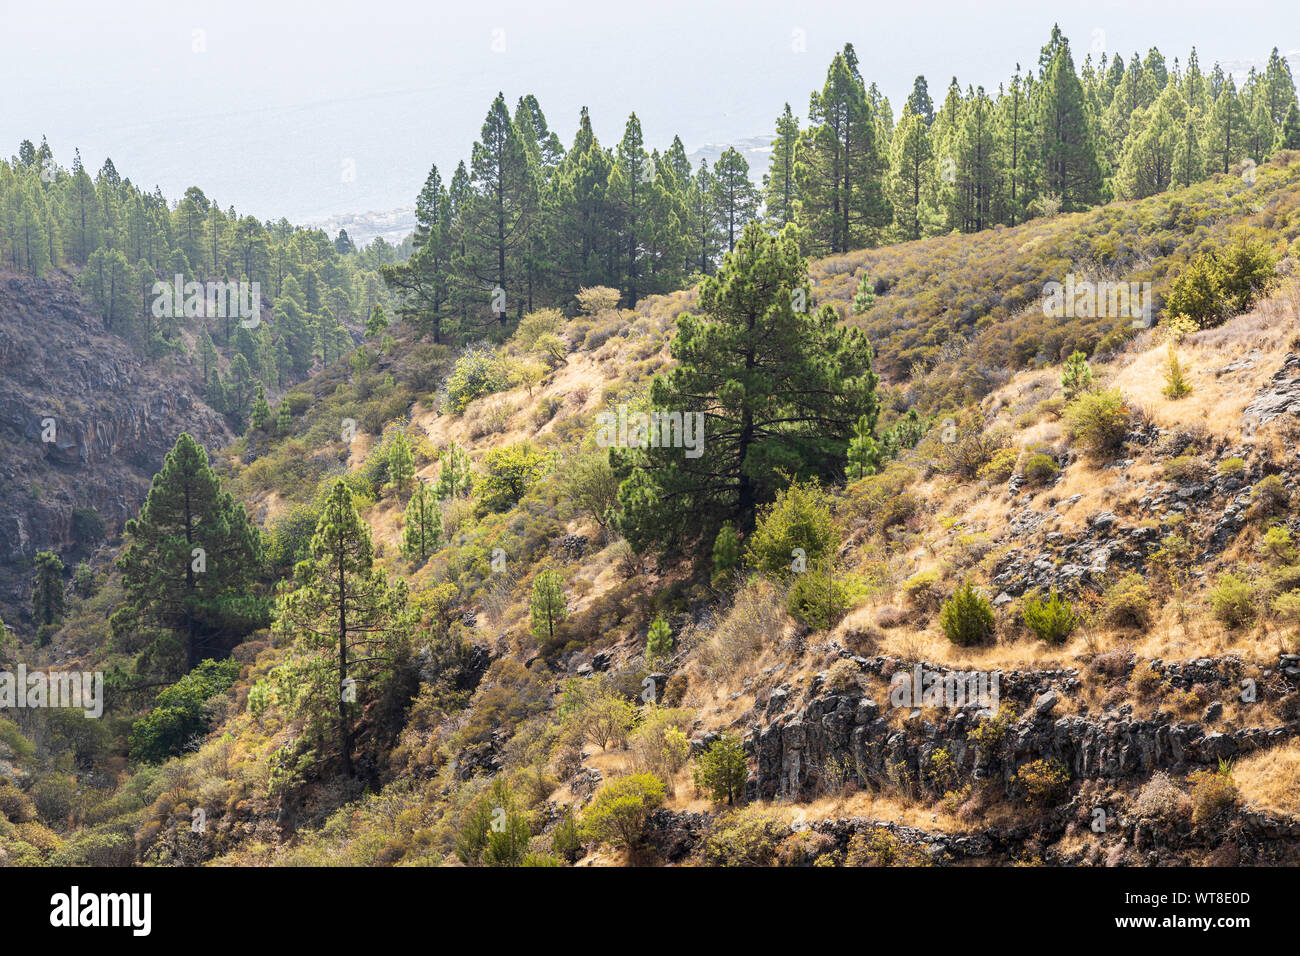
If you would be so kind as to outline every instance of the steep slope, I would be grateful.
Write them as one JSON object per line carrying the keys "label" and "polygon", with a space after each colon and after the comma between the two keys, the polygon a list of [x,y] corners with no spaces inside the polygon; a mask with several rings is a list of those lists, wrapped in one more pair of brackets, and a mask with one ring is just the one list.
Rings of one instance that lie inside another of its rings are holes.
{"label": "steep slope", "polygon": [[195,378],[174,363],[147,361],[119,337],[108,333],[66,278],[41,279],[0,272],[0,617],[16,626],[30,627],[29,577],[32,559],[39,550],[57,550],[69,566],[94,551],[106,535],[116,537],[126,519],[134,516],[163,457],[180,431],[188,431],[209,448],[221,447],[233,438],[224,422],[187,384]]}

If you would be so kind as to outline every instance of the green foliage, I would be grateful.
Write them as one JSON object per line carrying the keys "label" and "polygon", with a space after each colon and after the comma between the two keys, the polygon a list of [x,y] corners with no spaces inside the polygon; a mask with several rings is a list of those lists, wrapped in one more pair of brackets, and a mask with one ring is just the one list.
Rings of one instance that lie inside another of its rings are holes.
{"label": "green foliage", "polygon": [[736,810],[717,820],[706,838],[703,850],[703,862],[709,866],[772,866],[781,839],[789,834],[789,828],[772,809],[754,806]]}
{"label": "green foliage", "polygon": [[290,717],[302,718],[314,736],[324,740],[328,726],[333,725],[345,775],[353,775],[354,713],[363,712],[367,701],[381,700],[395,669],[408,651],[406,643],[411,625],[405,582],[390,585],[383,571],[373,566],[374,555],[369,528],[357,512],[348,484],[338,479],[330,489],[306,557],[296,565],[293,583],[278,596],[275,630],[292,647],[286,660],[274,672],[278,701]]}
{"label": "green foliage", "polygon": [[1069,601],[1062,597],[1056,589],[1052,587],[1046,600],[1035,594],[1028,595],[1024,602],[1022,612],[1026,626],[1041,640],[1054,645],[1059,645],[1066,641],[1077,625],[1078,620]]}
{"label": "green foliage", "polygon": [[54,551],[38,551],[35,560],[35,572],[32,588],[32,598],[33,610],[38,625],[55,626],[59,623],[64,613],[65,605],[63,576],[65,567],[61,559]]}
{"label": "green foliage", "polygon": [[1087,451],[1097,456],[1113,454],[1120,446],[1128,430],[1130,413],[1118,388],[1084,393],[1066,407],[1065,414],[1072,438]]}
{"label": "green foliage", "polygon": [[467,349],[455,365],[446,383],[450,411],[459,415],[476,398],[504,389],[508,386],[508,376],[495,351],[486,345]]}
{"label": "green foliage", "polygon": [[387,460],[388,474],[391,485],[399,493],[405,490],[415,479],[415,463],[410,444],[404,432],[398,431],[389,445]]}
{"label": "green foliage", "polygon": [[964,582],[944,604],[940,612],[940,623],[946,636],[951,642],[960,646],[972,646],[984,643],[993,637],[996,626],[991,602],[970,582]]}
{"label": "green foliage", "polygon": [[716,587],[723,583],[740,563],[742,550],[741,540],[734,527],[730,522],[726,522],[720,527],[713,544],[712,553],[713,570],[712,583]]}
{"label": "green foliage", "polygon": [[824,558],[795,576],[789,593],[788,606],[791,614],[811,627],[818,629],[832,629],[848,612],[865,598],[868,589],[859,576],[842,572],[830,558]]}
{"label": "green foliage", "polygon": [[655,666],[662,664],[671,653],[673,644],[670,626],[662,614],[657,616],[650,626],[647,637],[645,656],[648,664]]}
{"label": "green foliage", "polygon": [[751,222],[717,277],[705,278],[699,296],[700,314],[682,313],[670,347],[676,366],[651,382],[650,405],[658,413],[703,414],[709,431],[696,456],[676,447],[613,449],[612,456],[621,482],[617,525],[634,548],[681,549],[694,539],[711,540],[726,520],[745,533],[753,526],[757,508],[772,499],[784,483],[839,476],[856,423],[865,414],[873,423],[880,407],[870,345],[856,329],[841,327],[833,307],[814,308],[797,231],[790,226],[778,236],[769,236]]}
{"label": "green foliage", "polygon": [[1060,470],[1054,457],[1043,453],[1036,453],[1029,458],[1024,466],[1023,473],[1027,482],[1033,486],[1043,486],[1054,480]]}
{"label": "green foliage", "polygon": [[530,444],[522,442],[517,444],[496,448],[487,452],[483,459],[484,473],[478,484],[480,498],[484,507],[492,511],[505,511],[516,505],[534,483],[548,472],[552,464],[552,455],[534,450]]}
{"label": "green foliage", "polygon": [[444,500],[468,496],[473,487],[473,478],[467,453],[457,443],[452,443],[443,452],[440,458],[441,466],[436,487],[436,494],[439,499]]}
{"label": "green foliage", "polygon": [[1107,587],[1103,598],[1102,617],[1114,626],[1144,627],[1150,619],[1151,590],[1144,578],[1136,573],[1130,571]]}
{"label": "green foliage", "polygon": [[126,597],[123,608],[114,614],[114,631],[135,627],[137,622],[163,629],[184,642],[186,657],[183,667],[190,670],[206,657],[218,656],[268,620],[268,602],[252,588],[262,563],[261,541],[242,507],[221,485],[202,447],[188,434],[182,434],[166,457],[137,518],[126,522],[127,546],[117,560]]}
{"label": "green foliage", "polygon": [[1186,378],[1186,371],[1179,359],[1175,348],[1171,343],[1169,347],[1168,358],[1165,376],[1166,384],[1162,391],[1163,395],[1172,400],[1177,400],[1185,397],[1193,392],[1193,388]]}
{"label": "green foliage", "polygon": [[1025,791],[1027,803],[1038,809],[1047,809],[1060,803],[1068,793],[1070,778],[1069,768],[1057,758],[1043,758],[1021,766],[1013,779]]}
{"label": "green foliage", "polygon": [[816,484],[796,482],[776,494],[775,501],[760,512],[756,529],[747,542],[746,560],[757,570],[772,577],[784,579],[810,567],[827,557],[835,546],[837,538],[828,497]]}
{"label": "green foliage", "polygon": [[1061,383],[1065,399],[1067,403],[1093,387],[1093,374],[1085,353],[1078,351],[1074,351],[1065,362],[1061,379]]}
{"label": "green foliage", "polygon": [[442,535],[442,523],[441,512],[436,497],[423,481],[417,480],[415,491],[404,512],[402,544],[403,554],[410,560],[418,563],[426,560],[439,546]]}
{"label": "green foliage", "polygon": [[747,761],[742,744],[732,736],[722,735],[717,739],[697,758],[694,773],[694,781],[697,789],[706,793],[716,802],[726,801],[731,806],[743,800],[748,771]]}
{"label": "green foliage", "polygon": [[211,720],[204,707],[208,700],[227,691],[239,675],[240,665],[234,660],[209,660],[204,661],[174,684],[159,694],[151,711],[132,725],[130,736],[131,755],[133,760],[148,763],[158,763],[193,748],[194,742],[209,731]]}
{"label": "green foliage", "polygon": [[1279,474],[1269,474],[1260,481],[1252,488],[1250,511],[1253,518],[1269,518],[1286,512],[1290,505],[1291,494]]}
{"label": "green foliage", "polygon": [[567,616],[567,605],[563,587],[563,579],[559,572],[552,570],[542,570],[534,577],[530,607],[533,636],[544,646],[549,645],[554,639],[556,630]]}
{"label": "green foliage", "polygon": [[610,781],[594,796],[581,818],[582,833],[586,839],[620,848],[635,846],[640,840],[649,814],[663,804],[665,797],[665,786],[657,777],[648,773],[635,773]]}
{"label": "green foliage", "polygon": [[1226,627],[1233,629],[1243,626],[1251,622],[1255,615],[1254,592],[1249,581],[1239,575],[1228,571],[1220,574],[1214,587],[1210,589],[1207,596],[1214,616]]}
{"label": "green foliage", "polygon": [[1221,250],[1212,249],[1197,256],[1173,280],[1165,302],[1166,315],[1186,315],[1204,328],[1216,326],[1229,316],[1247,311],[1268,288],[1275,275],[1275,263],[1272,253],[1263,242],[1245,240],[1236,242]]}

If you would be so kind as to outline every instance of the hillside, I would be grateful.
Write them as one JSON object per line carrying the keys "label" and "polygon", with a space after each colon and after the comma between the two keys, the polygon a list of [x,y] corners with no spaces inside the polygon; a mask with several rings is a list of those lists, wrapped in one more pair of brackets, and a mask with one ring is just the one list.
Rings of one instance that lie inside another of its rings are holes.
{"label": "hillside", "polygon": [[[292,702],[304,632],[276,626],[249,634],[224,680],[166,703],[194,708],[194,721],[162,758],[142,759],[140,724],[162,721],[163,704],[132,685],[145,678],[138,635],[106,637],[104,621],[125,598],[122,575],[100,554],[94,594],[70,597],[67,618],[46,648],[22,647],[30,667],[62,660],[121,674],[98,729],[32,711],[1,725],[4,862],[427,865],[456,863],[864,865],[1296,863],[1300,849],[1300,807],[1293,794],[1300,730],[1295,440],[1300,437],[1300,286],[1292,274],[1300,233],[1300,157],[1282,152],[1247,186],[1234,174],[1137,202],[810,262],[811,297],[869,336],[882,377],[880,435],[916,407],[919,425],[868,476],[788,483],[766,501],[730,559],[712,530],[675,547],[634,549],[613,461],[599,442],[599,412],[646,408],[651,381],[678,363],[669,350],[683,314],[708,309],[699,288],[618,306],[616,293],[590,289],[569,315],[540,309],[504,340],[453,351],[407,328],[287,391],[269,423],[213,451],[215,471],[265,534],[265,565],[253,588],[286,599],[292,565],[313,553],[312,533],[343,482],[373,541],[374,567],[409,590],[403,638],[358,697],[349,774],[332,728]],[[1275,275],[1243,312],[1181,330],[1165,312],[1175,281],[1202,251],[1262,240],[1275,257]],[[1042,316],[1043,285],[1071,273],[1152,281],[1159,326],[1134,330],[1128,316],[1055,322]],[[403,546],[418,486],[393,473],[403,443],[430,492],[467,456],[474,484],[438,500],[439,538],[426,558]],[[914,675],[998,677],[996,706],[900,698]],[[1066,401],[1062,364],[1081,349],[1090,380]],[[644,814],[608,824],[608,794],[621,790]],[[1172,346],[1191,392],[1165,395]],[[875,301],[855,315],[851,303],[865,273],[874,283]],[[785,569],[791,543],[805,552],[807,567]],[[944,623],[960,619],[971,642],[956,642]],[[536,616],[559,587],[553,623]]]}

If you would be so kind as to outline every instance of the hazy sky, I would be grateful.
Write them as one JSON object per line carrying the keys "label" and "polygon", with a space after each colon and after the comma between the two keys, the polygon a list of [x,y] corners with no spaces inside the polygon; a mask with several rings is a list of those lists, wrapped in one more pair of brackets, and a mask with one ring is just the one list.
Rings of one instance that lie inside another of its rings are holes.
{"label": "hazy sky", "polygon": [[640,117],[648,146],[666,146],[679,133],[688,148],[768,134],[785,100],[802,114],[834,51],[853,41],[866,79],[878,82],[898,112],[916,73],[925,73],[937,102],[950,77],[995,88],[1018,63],[1032,65],[1055,20],[1069,36],[1078,60],[1097,44],[1126,55],[1156,44],[1171,62],[1196,44],[1206,69],[1216,59],[1233,69],[1264,60],[1272,47],[1300,52],[1300,2],[1225,2],[838,2],[608,0],[598,3],[357,0],[189,2],[171,0],[41,3],[0,0],[0,156],[15,154],[20,139],[47,136],[60,164],[69,165],[76,146],[93,173],[111,155],[119,171],[147,189],[157,184],[171,200],[193,184],[224,205],[265,218],[303,219],[411,205],[432,161],[447,175],[467,154],[493,96],[501,89],[512,107],[520,94],[533,91],[567,148],[581,105],[589,106],[601,142],[615,143],[630,110]]}

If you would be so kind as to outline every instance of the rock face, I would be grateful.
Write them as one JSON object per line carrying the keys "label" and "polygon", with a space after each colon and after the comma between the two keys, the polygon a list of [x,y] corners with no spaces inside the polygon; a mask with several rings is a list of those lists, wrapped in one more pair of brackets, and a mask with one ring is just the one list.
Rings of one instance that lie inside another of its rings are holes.
{"label": "rock face", "polygon": [[[1121,712],[1095,716],[1055,716],[1062,697],[1077,681],[1067,672],[1008,672],[1002,679],[1002,699],[1023,702],[1020,720],[1009,726],[998,747],[978,747],[968,734],[982,720],[978,705],[959,709],[926,708],[912,713],[902,728],[887,719],[889,702],[878,703],[859,689],[816,695],[804,705],[772,716],[768,724],[751,728],[745,743],[756,760],[756,774],[751,782],[754,795],[763,799],[787,797],[803,800],[819,797],[828,783],[847,775],[868,782],[895,782],[903,776],[915,782],[938,748],[948,751],[961,778],[999,780],[1009,787],[1016,770],[1027,762],[1049,757],[1064,761],[1075,779],[1119,779],[1144,777],[1160,769],[1182,772],[1237,756],[1300,734],[1300,721],[1269,729],[1250,728],[1230,733],[1207,732],[1199,723],[1186,723],[1165,718],[1133,719]],[[1205,662],[1163,666],[1170,675],[1205,677],[1212,668]],[[876,662],[859,658],[864,671],[875,668]]]}
{"label": "rock face", "polygon": [[1243,412],[1243,420],[1249,423],[1262,424],[1280,416],[1288,414],[1300,416],[1300,353],[1290,353],[1286,358],[1282,366],[1274,375],[1267,386],[1263,387]]}
{"label": "rock face", "polygon": [[22,633],[32,627],[27,597],[32,559],[39,550],[55,549],[68,564],[89,554],[97,544],[84,533],[96,523],[73,519],[78,509],[94,509],[112,536],[136,513],[164,456],[182,431],[188,431],[210,451],[233,438],[221,417],[204,403],[189,383],[197,379],[184,368],[185,358],[162,361],[141,356],[129,343],[104,329],[101,319],[88,311],[66,278],[43,279],[0,273],[0,616]]}

